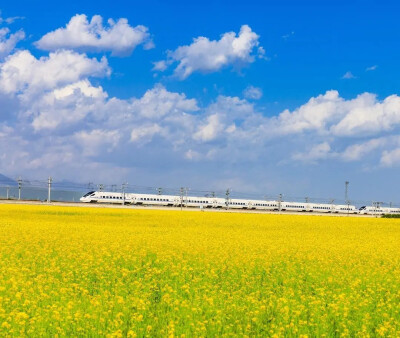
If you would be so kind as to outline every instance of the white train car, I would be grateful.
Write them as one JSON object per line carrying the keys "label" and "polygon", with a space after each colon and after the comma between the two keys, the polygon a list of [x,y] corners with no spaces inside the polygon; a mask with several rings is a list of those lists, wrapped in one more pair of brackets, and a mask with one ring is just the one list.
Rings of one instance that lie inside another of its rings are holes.
{"label": "white train car", "polygon": [[315,203],[313,204],[312,204],[311,208],[313,212],[324,213],[331,213],[336,212],[335,207],[335,205],[331,204],[325,204],[321,203],[317,204]]}
{"label": "white train car", "polygon": [[[280,202],[280,210],[283,211],[310,211],[310,209],[308,203],[294,202]],[[279,203],[278,201],[278,205],[279,207]]]}
{"label": "white train car", "polygon": [[80,199],[81,202],[90,203],[103,203],[114,204],[112,203],[121,204],[130,204],[132,203],[132,199],[130,195],[131,194],[125,194],[125,195],[119,192],[112,192],[94,191],[90,191],[82,197]]}
{"label": "white train car", "polygon": [[217,209],[226,208],[226,199],[222,198],[213,197],[212,200],[213,205],[212,207]]}
{"label": "white train car", "polygon": [[134,194],[130,193],[132,194],[126,194],[130,196],[130,198],[131,204],[138,205],[161,206],[176,206],[180,205],[180,198],[177,196],[169,195],[165,195],[143,194]]}
{"label": "white train car", "polygon": [[384,213],[387,214],[400,214],[400,208],[393,208],[387,207],[389,208],[382,208],[384,209]]}
{"label": "white train car", "polygon": [[[227,207],[231,209],[247,209],[252,208],[252,206],[249,200],[241,199],[229,199],[228,204],[227,202]],[[226,205],[226,201],[225,199],[225,203]]]}
{"label": "white train car", "polygon": [[273,211],[277,211],[279,210],[279,206],[277,201],[270,201],[254,200],[250,200],[252,201],[248,201],[251,203],[252,209],[261,210]]}
{"label": "white train car", "polygon": [[[183,197],[182,202],[183,205],[189,207],[211,208],[215,205],[214,204],[213,198],[201,197],[189,196],[185,197],[187,196]],[[180,200],[179,203],[180,205]]]}
{"label": "white train car", "polygon": [[355,214],[359,213],[359,210],[353,205],[349,205],[345,204],[347,205],[335,205],[334,211],[332,212],[339,213]]}
{"label": "white train car", "polygon": [[361,206],[359,210],[359,214],[382,215],[385,214],[400,214],[400,208],[383,207],[373,206]]}

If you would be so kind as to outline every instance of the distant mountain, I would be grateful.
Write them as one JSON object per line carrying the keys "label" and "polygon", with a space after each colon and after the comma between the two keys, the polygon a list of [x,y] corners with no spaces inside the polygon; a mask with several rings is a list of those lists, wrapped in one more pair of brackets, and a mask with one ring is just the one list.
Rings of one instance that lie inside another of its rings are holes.
{"label": "distant mountain", "polygon": [[4,175],[0,174],[0,186],[16,186],[18,185],[16,181]]}
{"label": "distant mountain", "polygon": [[88,184],[84,184],[66,180],[61,180],[63,181],[53,181],[53,183],[52,185],[54,189],[68,190],[77,191],[83,191],[90,190],[90,186],[89,188]]}

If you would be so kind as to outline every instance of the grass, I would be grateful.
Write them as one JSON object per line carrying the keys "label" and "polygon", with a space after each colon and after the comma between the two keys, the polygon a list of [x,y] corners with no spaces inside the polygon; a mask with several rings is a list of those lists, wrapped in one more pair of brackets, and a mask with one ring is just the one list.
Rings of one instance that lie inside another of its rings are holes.
{"label": "grass", "polygon": [[245,214],[35,206],[0,205],[0,336],[149,336],[293,336],[400,336],[400,221],[391,219]]}

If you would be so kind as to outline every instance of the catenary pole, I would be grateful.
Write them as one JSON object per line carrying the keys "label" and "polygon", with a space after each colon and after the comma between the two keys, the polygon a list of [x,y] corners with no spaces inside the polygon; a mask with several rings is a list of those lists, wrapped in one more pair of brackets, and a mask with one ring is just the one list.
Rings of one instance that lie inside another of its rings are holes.
{"label": "catenary pole", "polygon": [[53,177],[49,176],[48,181],[48,197],[47,202],[50,203],[51,201],[51,192],[52,178]]}
{"label": "catenary pole", "polygon": [[21,177],[18,177],[18,182],[17,180],[18,184],[18,200],[21,200],[21,193],[22,181]]}

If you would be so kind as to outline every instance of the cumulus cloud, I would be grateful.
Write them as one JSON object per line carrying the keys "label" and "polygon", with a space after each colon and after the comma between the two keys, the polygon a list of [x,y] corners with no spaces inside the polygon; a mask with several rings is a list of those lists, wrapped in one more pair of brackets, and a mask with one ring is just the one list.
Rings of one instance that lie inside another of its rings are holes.
{"label": "cumulus cloud", "polygon": [[283,134],[298,133],[313,130],[324,133],[326,132],[327,125],[333,121],[338,119],[344,113],[339,109],[344,100],[340,97],[338,92],[334,90],[330,90],[324,94],[316,97],[312,97],[307,103],[297,108],[293,111],[285,110],[273,119],[275,133]]}
{"label": "cumulus cloud", "polygon": [[32,125],[35,131],[58,128],[59,126],[65,127],[83,120],[89,113],[96,114],[99,108],[103,106],[107,95],[101,87],[95,87],[91,85],[89,81],[86,79],[54,90],[45,94],[40,98],[36,99],[27,110],[27,114],[33,116]]}
{"label": "cumulus cloud", "polygon": [[43,50],[54,51],[61,49],[71,49],[88,52],[111,52],[112,55],[119,56],[125,56],[130,55],[137,46],[142,44],[146,50],[154,47],[147,27],[140,25],[134,27],[130,26],[127,19],[123,18],[117,20],[109,19],[107,25],[103,25],[103,18],[98,15],[93,16],[90,22],[85,14],[76,15],[70,19],[65,28],[59,28],[54,31],[48,33],[35,43],[36,47]]}
{"label": "cumulus cloud", "polygon": [[[241,126],[254,115],[259,115],[255,113],[253,105],[245,100],[235,97],[224,96],[220,95],[216,100],[216,101],[208,106],[205,111],[205,115],[197,128],[196,132],[193,135],[193,139],[197,141],[204,142],[212,141],[218,138],[225,138],[241,131],[237,126]],[[252,132],[251,128],[247,132]]]}
{"label": "cumulus cloud", "polygon": [[162,129],[158,124],[154,123],[155,124],[141,126],[138,128],[133,128],[131,132],[130,142],[139,142],[143,144],[150,142],[154,135],[155,135],[162,132]]}
{"label": "cumulus cloud", "polygon": [[195,99],[186,99],[185,94],[173,93],[168,91],[161,85],[157,85],[152,89],[146,91],[142,98],[132,100],[132,110],[144,118],[153,119],[159,119],[171,113],[172,112],[179,115],[188,112],[196,111],[199,109]]}
{"label": "cumulus cloud", "polygon": [[41,91],[54,88],[75,82],[90,76],[102,77],[108,75],[110,71],[107,60],[104,56],[100,61],[94,58],[89,58],[84,54],[80,54],[70,51],[58,51],[38,59],[32,55],[28,50],[22,50],[8,57],[4,63],[0,64],[0,92],[15,94],[24,93],[37,90]]}
{"label": "cumulus cloud", "polygon": [[387,150],[383,151],[380,161],[380,164],[385,167],[391,167],[396,165],[396,166],[400,164],[400,148],[398,148],[391,150]]}
{"label": "cumulus cloud", "polygon": [[262,90],[263,89],[252,86],[248,86],[244,91],[243,93],[244,97],[248,99],[257,100],[261,98],[263,94]]}
{"label": "cumulus cloud", "polygon": [[219,136],[220,134],[224,129],[224,125],[220,120],[220,118],[218,114],[214,114],[207,117],[207,119],[205,123],[199,127],[198,131],[194,134],[194,138],[195,140],[199,140],[205,142],[213,140]]}
{"label": "cumulus cloud", "polygon": [[162,61],[153,62],[153,66],[154,65],[152,69],[154,71],[158,71],[162,72],[166,70],[168,67],[168,65],[166,61],[164,60],[160,60]]}
{"label": "cumulus cloud", "polygon": [[368,93],[365,93],[358,96],[356,99],[345,102],[342,106],[346,115],[335,125],[331,127],[332,134],[348,136],[363,134],[374,134],[378,132],[391,130],[396,126],[400,124],[400,97],[396,95],[389,96],[382,101],[377,100],[376,95]]}
{"label": "cumulus cloud", "polygon": [[3,59],[11,53],[14,49],[18,42],[24,39],[25,38],[25,34],[23,30],[20,30],[15,33],[10,34],[10,32],[9,28],[5,27],[1,28],[0,29],[0,60]]}
{"label": "cumulus cloud", "polygon": [[194,39],[192,44],[178,47],[175,51],[169,51],[166,63],[159,62],[155,63],[155,70],[165,70],[166,65],[170,65],[176,62],[178,63],[173,73],[181,79],[185,79],[193,73],[198,72],[206,73],[218,71],[224,67],[231,65],[240,67],[246,64],[254,62],[255,58],[254,54],[258,52],[260,56],[264,56],[265,52],[263,48],[254,51],[259,45],[259,36],[247,25],[243,25],[240,30],[239,34],[232,32],[228,32],[222,35],[219,40],[211,40],[206,37],[199,37]]}
{"label": "cumulus cloud", "polygon": [[329,158],[327,157],[331,155],[331,147],[328,142],[323,142],[323,143],[312,146],[307,152],[295,153],[292,157],[292,159],[301,161],[306,162],[315,162],[318,160]]}
{"label": "cumulus cloud", "polygon": [[342,158],[347,161],[357,161],[364,157],[366,155],[385,145],[386,145],[388,140],[385,138],[377,138],[379,139],[374,139],[364,142],[355,144],[348,146],[345,150],[341,155]]}
{"label": "cumulus cloud", "polygon": [[84,156],[93,156],[98,155],[105,152],[110,152],[117,146],[122,135],[120,134],[118,130],[110,130],[92,129],[94,130],[87,131],[83,130],[76,133],[73,136],[76,140],[78,144],[82,147]]}
{"label": "cumulus cloud", "polygon": [[367,93],[360,94],[354,99],[346,100],[340,97],[337,91],[331,90],[322,95],[312,98],[305,104],[292,111],[286,110],[273,119],[274,133],[281,134],[301,133],[314,131],[322,135],[328,135],[354,137],[369,135],[373,135],[384,131],[388,131],[392,130],[400,124],[400,97],[396,95],[387,96],[382,102],[378,100],[375,94]]}

